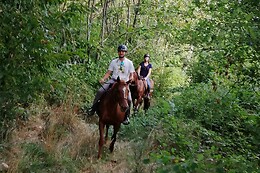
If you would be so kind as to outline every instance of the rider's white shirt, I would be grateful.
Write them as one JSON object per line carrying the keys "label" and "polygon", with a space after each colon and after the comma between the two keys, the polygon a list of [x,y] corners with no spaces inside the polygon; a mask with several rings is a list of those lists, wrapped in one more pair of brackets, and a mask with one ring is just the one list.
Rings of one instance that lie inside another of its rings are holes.
{"label": "rider's white shirt", "polygon": [[113,79],[117,79],[118,76],[121,77],[119,78],[125,81],[128,81],[129,79],[130,72],[131,73],[135,72],[134,65],[133,67],[133,62],[125,57],[124,58],[122,65],[121,62],[119,58],[117,58],[111,61],[111,62],[109,66],[108,70],[112,71],[112,77]]}

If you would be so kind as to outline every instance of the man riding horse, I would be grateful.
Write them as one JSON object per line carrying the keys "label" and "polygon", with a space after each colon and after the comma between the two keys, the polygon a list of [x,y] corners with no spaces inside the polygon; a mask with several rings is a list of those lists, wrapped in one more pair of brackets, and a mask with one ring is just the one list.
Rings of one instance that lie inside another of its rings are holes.
{"label": "man riding horse", "polygon": [[[89,115],[94,115],[94,114],[97,110],[98,103],[103,94],[108,90],[110,85],[114,83],[118,77],[123,80],[126,81],[132,80],[133,74],[135,71],[133,64],[133,62],[127,58],[125,56],[127,52],[127,47],[124,45],[120,45],[118,48],[118,57],[114,59],[111,61],[107,71],[103,78],[99,81],[102,85],[102,86],[98,91],[96,94],[93,104],[89,111]],[[128,95],[128,100],[129,108],[126,112],[125,121],[124,119],[123,124],[127,125],[130,121],[129,120],[131,103],[132,101],[131,94]],[[105,82],[111,75],[112,73],[112,77],[106,82]]]}

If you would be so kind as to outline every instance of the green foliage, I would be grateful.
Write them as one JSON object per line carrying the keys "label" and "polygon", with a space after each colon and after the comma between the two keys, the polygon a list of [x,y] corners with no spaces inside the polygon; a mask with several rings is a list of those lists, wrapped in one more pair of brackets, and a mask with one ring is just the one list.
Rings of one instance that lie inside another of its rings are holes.
{"label": "green foliage", "polygon": [[[180,96],[175,98],[176,110],[176,114],[179,116],[184,116],[188,118],[194,119],[201,123],[207,129],[215,131],[223,135],[229,140],[234,140],[232,144],[230,144],[224,148],[231,151],[235,144],[237,151],[242,150],[248,146],[248,142],[252,144],[255,139],[256,135],[255,131],[249,129],[255,129],[258,121],[257,109],[252,110],[248,110],[242,107],[241,102],[245,102],[239,97],[240,94],[244,95],[243,92],[233,91],[229,89],[223,87],[219,87],[217,91],[212,90],[210,86],[204,84],[200,84],[184,91]],[[259,105],[259,97],[251,100],[254,104]],[[254,91],[250,91],[249,95],[254,95]],[[253,125],[251,119],[255,119]],[[253,145],[252,147],[256,149],[258,147]],[[245,101],[249,104],[250,100]],[[185,99],[189,97],[189,100]]]}
{"label": "green foliage", "polygon": [[[43,147],[43,146],[32,143],[31,144],[27,144],[23,147],[25,147],[25,158],[24,162],[20,163],[20,169],[24,172],[30,171],[34,172],[38,170],[45,169],[51,167],[55,165],[55,161],[54,157],[49,154],[48,153]],[[28,165],[28,161],[30,160],[31,164]],[[27,161],[26,159],[27,157]]]}
{"label": "green foliage", "polygon": [[[32,102],[36,98],[38,93],[42,91],[48,84],[46,77],[48,73],[48,68],[52,63],[46,54],[47,50],[41,41],[44,37],[44,33],[37,20],[39,20],[39,16],[37,16],[37,2],[31,2],[25,2],[19,5],[11,2],[5,4],[1,2],[1,11],[0,16],[1,20],[0,43],[1,60],[0,71],[0,83],[1,97],[0,102],[1,106],[0,111],[1,116],[0,121],[1,122],[0,127],[1,131],[5,131],[9,127],[11,127],[12,121],[16,116],[16,108],[28,104],[28,102]],[[0,138],[4,137],[6,133],[2,133]]]}
{"label": "green foliage", "polygon": [[[134,61],[135,68],[142,60],[145,53],[150,53],[153,66],[152,77],[155,81],[155,85],[153,98],[155,103],[144,117],[143,111],[133,118],[130,125],[123,128],[120,134],[134,141],[147,139],[151,133],[156,133],[156,143],[151,156],[143,162],[150,163],[155,162],[158,166],[158,172],[257,172],[260,166],[256,163],[259,159],[258,151],[260,138],[258,134],[260,130],[259,110],[260,106],[259,95],[260,66],[259,57],[259,2],[250,0],[239,1],[215,0],[207,1],[203,0],[187,1],[143,1],[139,4],[134,2],[109,1],[106,10],[101,1],[93,4],[81,1],[66,1],[62,0],[48,1],[5,1],[0,2],[0,114],[0,139],[6,139],[17,119],[27,120],[31,113],[27,109],[31,103],[37,102],[38,98],[45,98],[48,103],[53,106],[59,106],[69,100],[80,107],[87,107],[92,100],[96,88],[100,88],[98,79],[103,76],[111,59],[117,56],[116,48],[119,44],[126,43],[129,49],[127,56]],[[76,172],[75,163],[65,154],[63,158],[58,158],[41,144],[30,143],[24,145],[24,160],[18,165],[22,172],[37,172],[42,170],[46,172]],[[62,135],[67,130],[60,127],[56,134]],[[192,86],[188,86],[188,78]]]}
{"label": "green foliage", "polygon": [[127,139],[136,140],[138,141],[147,138],[153,130],[158,128],[158,124],[160,124],[160,119],[163,117],[168,115],[168,114],[171,110],[171,108],[167,101],[164,100],[166,99],[159,99],[158,97],[158,101],[156,98],[157,103],[151,107],[149,109],[147,113],[146,114],[143,110],[139,110],[138,114],[134,115],[133,113],[131,117],[130,116],[131,123],[120,130],[119,133],[121,138],[127,137]]}
{"label": "green foliage", "polygon": [[[157,172],[174,172],[178,173],[191,172],[209,172],[207,171],[216,172],[257,172],[258,167],[255,152],[250,145],[242,147],[247,151],[242,154],[238,154],[236,150],[230,151],[224,149],[234,142],[230,139],[225,137],[224,135],[212,130],[204,128],[201,124],[189,119],[172,116],[164,117],[162,125],[163,125],[160,129],[156,130],[156,146],[148,158],[143,161],[147,164],[152,163],[156,163],[158,166]],[[242,166],[235,166],[239,164]]]}
{"label": "green foliage", "polygon": [[[187,25],[183,25],[176,39],[180,42],[194,46],[191,60],[188,59],[184,61],[188,67],[187,73],[193,83],[198,83],[179,91],[173,98],[175,119],[168,120],[162,134],[166,134],[159,137],[160,145],[159,149],[151,155],[151,159],[149,163],[154,161],[159,164],[158,172],[258,172],[260,166],[257,166],[259,142],[259,138],[256,131],[259,131],[259,93],[258,89],[259,83],[255,82],[259,80],[259,55],[257,51],[259,43],[253,35],[258,35],[255,29],[259,27],[257,16],[257,8],[253,2],[210,1],[208,4],[201,1],[194,1],[195,7],[190,6],[191,13],[193,20],[187,20]],[[235,166],[240,163],[242,166]],[[244,31],[250,31],[250,34]]]}
{"label": "green foliage", "polygon": [[47,150],[49,149],[45,147],[41,144],[33,143],[25,143],[22,148],[24,149],[24,155],[23,160],[21,160],[18,166],[19,172],[57,172],[55,171],[62,172],[73,172],[77,171],[72,160],[65,156],[62,157],[64,158],[57,158],[56,159],[55,154]]}
{"label": "green foliage", "polygon": [[85,101],[90,99],[90,97],[89,93],[91,93],[90,88],[92,88],[88,85],[86,85],[85,81],[89,81],[89,84],[91,84],[91,80],[94,83],[93,79],[91,79],[89,73],[86,68],[86,64],[77,64],[65,63],[67,64],[60,65],[58,69],[55,70],[55,71],[50,78],[51,82],[51,92],[47,95],[46,96],[46,100],[52,105],[59,105],[69,99],[75,100],[78,103],[82,102],[80,101]]}
{"label": "green foliage", "polygon": [[180,68],[172,67],[163,67],[154,70],[156,74],[154,74],[154,78],[155,82],[156,85],[155,90],[159,90],[162,95],[166,97],[167,95],[168,94],[163,94],[165,91],[166,93],[173,88],[185,86],[188,83],[184,80],[186,80],[186,76],[185,75]]}
{"label": "green foliage", "polygon": [[[259,17],[258,9],[252,1],[244,2],[246,1],[211,1],[207,3],[203,3],[199,1],[195,1],[193,5],[191,5],[191,9],[195,9],[192,16],[194,20],[191,24],[183,27],[178,39],[183,42],[195,46],[194,52],[195,58],[191,64],[190,74],[193,82],[206,82],[210,79],[213,79],[212,73],[218,76],[229,78],[231,80],[236,81],[242,85],[245,83],[249,83],[258,86],[260,85],[255,81],[259,81],[259,54],[257,50],[259,49],[259,40],[255,37],[260,34],[257,31],[259,28],[258,16]],[[188,37],[186,35],[191,32]],[[194,5],[197,7],[192,7]]]}
{"label": "green foliage", "polygon": [[[0,109],[0,124],[1,134],[0,138],[5,138],[8,128],[12,127],[15,119],[20,116],[17,109],[25,109],[31,103],[44,93],[52,102],[60,102],[64,100],[65,96],[71,89],[80,90],[80,89],[67,87],[75,80],[84,80],[79,75],[80,71],[84,74],[88,71],[88,67],[82,71],[72,68],[70,70],[76,70],[77,76],[72,77],[66,74],[61,74],[60,66],[69,65],[68,60],[72,59],[74,64],[75,59],[82,61],[86,58],[86,52],[82,51],[86,47],[83,27],[78,27],[80,23],[83,26],[81,13],[86,12],[87,7],[82,6],[76,3],[72,3],[67,6],[67,10],[63,9],[59,6],[62,1],[57,1],[50,3],[39,1],[25,1],[21,2],[0,2],[0,10],[1,8],[0,16],[1,19],[0,40],[1,63],[0,68],[0,87],[1,93],[0,104],[2,105]],[[58,81],[62,76],[67,78]],[[83,83],[78,81],[76,84]],[[59,73],[61,76],[57,76]]]}

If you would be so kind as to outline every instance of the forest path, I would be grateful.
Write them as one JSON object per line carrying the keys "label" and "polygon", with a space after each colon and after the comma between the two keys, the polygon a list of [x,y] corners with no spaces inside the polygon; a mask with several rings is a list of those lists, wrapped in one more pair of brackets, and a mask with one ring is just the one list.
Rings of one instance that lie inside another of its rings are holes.
{"label": "forest path", "polygon": [[[96,115],[85,120],[83,120],[82,116],[74,112],[76,111],[69,111],[61,107],[59,108],[53,108],[47,111],[49,113],[40,113],[36,116],[32,116],[25,122],[21,122],[12,132],[11,139],[9,143],[11,146],[8,153],[3,153],[4,160],[5,160],[9,167],[9,172],[20,172],[19,164],[23,163],[26,159],[28,157],[23,146],[31,146],[31,144],[36,145],[43,149],[47,154],[57,159],[59,163],[66,159],[71,160],[74,164],[62,165],[65,170],[72,166],[76,172],[85,173],[129,173],[133,172],[138,173],[153,172],[154,166],[144,164],[143,161],[147,155],[147,140],[136,141],[123,139],[120,133],[118,134],[114,152],[110,153],[109,149],[110,140],[112,133],[112,127],[109,131],[109,139],[103,148],[102,159],[97,159],[99,135],[98,126],[98,118]],[[59,169],[60,165],[55,165],[53,169]],[[31,160],[29,157],[27,165],[31,164]],[[29,155],[34,155],[33,150],[31,150]],[[125,127],[122,125],[121,129]]]}

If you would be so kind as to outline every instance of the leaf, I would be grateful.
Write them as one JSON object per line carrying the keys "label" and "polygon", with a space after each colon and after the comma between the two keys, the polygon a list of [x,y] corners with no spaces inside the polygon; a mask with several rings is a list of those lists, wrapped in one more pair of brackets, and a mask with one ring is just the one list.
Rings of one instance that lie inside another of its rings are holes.
{"label": "leaf", "polygon": [[143,162],[145,164],[149,164],[151,162],[150,159],[144,159]]}

